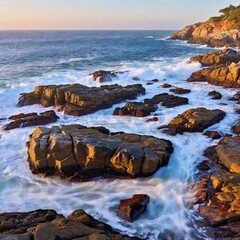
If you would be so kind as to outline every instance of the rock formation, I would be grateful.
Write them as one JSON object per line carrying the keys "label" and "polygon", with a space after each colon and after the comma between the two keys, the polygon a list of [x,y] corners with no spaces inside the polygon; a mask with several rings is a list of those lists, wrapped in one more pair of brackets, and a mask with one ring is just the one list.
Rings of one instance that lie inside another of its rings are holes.
{"label": "rock formation", "polygon": [[205,44],[212,47],[218,47],[229,46],[240,47],[240,5],[235,7],[231,5],[224,9],[220,10],[221,15],[217,17],[213,17],[206,21],[186,26],[181,30],[175,33],[169,40],[186,40],[190,43]]}
{"label": "rock formation", "polygon": [[114,78],[116,78],[117,74],[116,76],[116,72],[112,71],[108,71],[101,70],[97,71],[93,73],[90,74],[90,77],[91,75],[94,81],[102,82],[106,82],[110,81]]}
{"label": "rock formation", "polygon": [[121,200],[117,210],[117,215],[127,221],[132,222],[141,216],[145,211],[150,200],[150,198],[148,195],[144,194],[136,194],[131,197],[133,198]]}
{"label": "rock formation", "polygon": [[174,89],[170,89],[169,91],[174,93],[177,94],[186,94],[191,92],[191,90],[190,89],[178,88],[172,88]]}
{"label": "rock formation", "polygon": [[39,240],[55,239],[62,240],[129,240],[131,239],[136,240],[140,239],[136,237],[129,237],[121,234],[115,231],[108,225],[98,221],[80,209],[73,212],[72,214],[65,218],[63,215],[58,214],[53,210],[38,210],[30,212],[18,213],[20,212],[10,213],[4,213],[0,214],[0,239],[13,240],[32,240],[30,239]]}
{"label": "rock formation", "polygon": [[219,122],[225,117],[226,113],[221,110],[217,109],[209,110],[205,108],[198,108],[194,109],[190,109],[177,116],[166,126],[162,126],[158,129],[165,129],[165,132],[171,135],[174,135],[178,133],[189,132],[202,132],[202,131],[210,126]]}
{"label": "rock formation", "polygon": [[225,49],[220,51],[208,53],[202,56],[193,57],[190,62],[194,61],[198,61],[205,66],[209,66],[209,68],[204,68],[198,71],[193,73],[188,80],[190,82],[207,82],[211,84],[224,86],[225,87],[233,87],[240,88],[240,54],[233,50],[229,49]]}
{"label": "rock formation", "polygon": [[28,149],[28,159],[30,167],[33,173],[56,174],[68,179],[79,180],[98,176],[109,177],[130,177],[149,176],[153,174],[162,166],[166,165],[173,150],[171,142],[169,141],[149,136],[143,136],[134,134],[118,133],[110,134],[106,128],[101,127],[89,128],[79,125],[61,125],[58,127],[53,127],[49,128],[39,127],[30,135],[27,145]]}
{"label": "rock formation", "polygon": [[55,106],[60,110],[64,111],[64,113],[69,115],[78,116],[85,115],[94,112],[98,110],[103,109],[110,107],[114,104],[119,103],[125,100],[130,99],[134,99],[141,94],[145,94],[145,90],[141,84],[129,85],[124,87],[117,85],[109,85],[98,87],[89,87],[78,84],[74,84],[70,85],[57,85],[37,86],[33,92],[27,93],[23,93],[18,102],[18,106],[23,106],[35,104],[40,104],[44,106],[44,107]]}
{"label": "rock formation", "polygon": [[167,94],[168,93],[165,93],[156,95],[151,99],[146,99],[145,98],[144,103],[140,102],[127,102],[125,106],[122,108],[116,108],[114,111],[113,115],[125,116],[144,117],[150,115],[151,112],[155,112],[157,109],[157,105],[160,104],[165,107],[170,108],[182,105],[188,104],[188,99],[186,98],[176,96]]}
{"label": "rock formation", "polygon": [[50,110],[39,114],[39,115],[36,113],[25,114],[23,113],[9,117],[9,120],[15,120],[11,122],[7,124],[6,124],[1,128],[4,130],[9,130],[17,128],[24,127],[40,125],[44,125],[50,123],[56,122],[59,117],[58,117],[54,111]]}

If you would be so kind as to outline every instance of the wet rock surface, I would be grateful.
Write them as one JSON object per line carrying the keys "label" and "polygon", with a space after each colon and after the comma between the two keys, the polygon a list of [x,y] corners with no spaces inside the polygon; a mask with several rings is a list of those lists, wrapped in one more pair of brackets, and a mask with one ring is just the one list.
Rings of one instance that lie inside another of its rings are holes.
{"label": "wet rock surface", "polygon": [[177,116],[168,124],[168,128],[171,129],[175,129],[177,133],[188,132],[201,132],[205,129],[214,124],[219,122],[225,117],[226,113],[221,110],[217,109],[209,110],[205,108],[197,108],[195,109],[190,109]]}
{"label": "wet rock surface", "polygon": [[221,134],[220,134],[216,131],[205,131],[204,134],[205,135],[209,137],[209,138],[216,139],[220,139],[222,137]]}
{"label": "wet rock surface", "polygon": [[220,85],[226,87],[231,87],[240,88],[240,54],[233,50],[226,49],[220,51],[208,53],[202,56],[198,56],[190,60],[193,61],[198,61],[204,65],[211,67],[205,68],[200,70],[193,73],[188,80],[190,82],[207,82],[214,85]]}
{"label": "wet rock surface", "polygon": [[177,94],[186,94],[191,92],[191,90],[190,89],[178,88],[172,88],[174,89],[170,89],[169,91],[174,93]]}
{"label": "wet rock surface", "polygon": [[129,85],[124,87],[117,85],[107,85],[99,87],[89,87],[78,84],[73,84],[71,85],[53,85],[41,86],[35,87],[35,91],[28,93],[23,93],[19,100],[18,106],[23,106],[35,104],[40,104],[44,106],[44,107],[55,106],[66,114],[75,116],[79,116],[89,114],[101,109],[104,109],[110,107],[114,104],[119,103],[125,100],[129,99],[129,100],[137,98],[140,94],[145,94],[145,90],[141,84]]}
{"label": "wet rock surface", "polygon": [[150,115],[152,111],[153,112],[156,111],[156,107],[155,106],[151,106],[147,104],[139,102],[130,102],[126,103],[125,107],[121,108],[116,108],[113,113],[113,115],[126,116],[143,117]]}
{"label": "wet rock surface", "polygon": [[116,72],[112,71],[98,70],[100,71],[97,71],[93,73],[90,74],[90,77],[91,75],[94,81],[103,82],[107,82],[112,81],[112,79],[117,77]]}
{"label": "wet rock surface", "polygon": [[240,134],[240,120],[239,120],[236,125],[232,127],[232,131],[237,134]]}
{"label": "wet rock surface", "polygon": [[127,221],[132,222],[141,216],[145,211],[150,200],[150,198],[148,195],[144,194],[136,194],[131,197],[133,198],[121,200],[117,210],[117,215]]}
{"label": "wet rock surface", "polygon": [[4,125],[2,128],[4,130],[9,130],[17,128],[32,126],[49,124],[57,121],[59,117],[57,116],[55,112],[50,110],[39,114],[35,113],[25,114],[23,113],[9,117],[9,120],[13,120],[13,121],[9,123]]}
{"label": "wet rock surface", "polygon": [[222,94],[216,91],[212,91],[208,93],[208,96],[211,96],[211,99],[216,100],[218,100],[222,98]]}
{"label": "wet rock surface", "polygon": [[240,163],[239,144],[240,139],[239,135],[234,137],[226,137],[219,142],[217,146],[211,147],[206,150],[205,155],[209,158],[208,163],[210,172],[206,175],[202,170],[202,175],[205,183],[201,187],[201,191],[206,191],[206,197],[201,205],[199,205],[199,210],[200,214],[203,218],[203,225],[208,236],[214,239],[238,239],[240,236],[239,232],[240,220],[240,175],[238,170],[237,172],[236,162]]}
{"label": "wet rock surface", "polygon": [[169,141],[149,136],[145,136],[133,134],[119,133],[110,134],[108,130],[102,127],[89,128],[79,125],[61,125],[57,127],[46,128],[42,127],[36,128],[34,132],[30,135],[27,145],[28,149],[28,159],[30,167],[33,173],[41,173],[49,175],[55,174],[70,180],[86,180],[90,178],[99,176],[108,177],[132,177],[149,176],[156,172],[161,166],[165,166],[168,162],[170,156],[173,151],[172,143]]}
{"label": "wet rock surface", "polygon": [[125,236],[115,231],[108,225],[98,221],[80,209],[73,212],[72,214],[65,218],[63,215],[58,214],[52,210],[38,210],[30,212],[20,213],[4,213],[0,214],[0,239],[6,240],[10,239],[25,240],[44,240],[48,239],[69,240],[125,240],[135,239],[136,240],[139,238]]}

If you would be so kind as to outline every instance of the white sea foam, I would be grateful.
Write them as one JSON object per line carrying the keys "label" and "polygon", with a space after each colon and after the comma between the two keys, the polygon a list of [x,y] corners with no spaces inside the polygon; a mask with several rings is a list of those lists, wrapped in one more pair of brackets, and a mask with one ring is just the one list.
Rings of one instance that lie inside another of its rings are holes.
{"label": "white sea foam", "polygon": [[[192,239],[193,226],[191,224],[191,212],[186,206],[188,201],[193,197],[193,193],[189,191],[187,182],[191,179],[195,171],[195,165],[203,159],[202,154],[204,149],[210,145],[216,143],[200,133],[187,133],[175,136],[169,136],[156,129],[161,125],[166,125],[176,115],[188,109],[202,106],[211,109],[219,108],[227,112],[225,119],[220,123],[213,125],[209,129],[225,133],[231,133],[231,127],[237,121],[238,117],[234,112],[234,103],[226,100],[237,91],[202,83],[187,83],[186,80],[190,73],[200,68],[198,64],[186,64],[184,59],[176,59],[169,63],[164,62],[150,63],[132,62],[121,65],[119,70],[128,72],[119,75],[111,82],[123,85],[139,83],[131,79],[134,75],[140,77],[140,81],[147,90],[146,95],[138,97],[139,101],[170,90],[161,88],[160,85],[166,82],[179,87],[189,88],[193,91],[185,96],[190,100],[188,105],[168,109],[160,106],[156,113],[160,113],[158,122],[146,122],[146,118],[123,117],[113,116],[112,114],[115,107],[124,105],[124,103],[117,104],[110,108],[85,116],[79,117],[65,116],[58,112],[60,119],[56,124],[70,124],[77,123],[87,126],[95,126],[102,125],[114,132],[121,131],[150,135],[172,141],[175,149],[167,166],[162,168],[153,176],[145,179],[127,180],[111,180],[97,179],[83,183],[70,183],[56,177],[46,178],[32,174],[29,169],[25,144],[35,127],[23,128],[5,132],[0,130],[0,150],[1,154],[0,175],[0,212],[13,211],[27,211],[42,208],[52,208],[65,215],[81,207],[98,219],[107,223],[123,233],[131,235],[137,235],[143,238],[155,240],[166,234],[167,230],[175,232],[176,239]],[[16,104],[20,93],[32,91],[35,85],[46,84],[52,84],[79,83],[91,86],[98,86],[102,84],[90,80],[87,71],[51,72],[43,76],[24,81],[20,85],[12,84],[10,88],[1,89],[0,100],[2,104],[0,118],[23,112],[41,112],[47,109],[37,105],[17,108]],[[115,211],[120,200],[128,197],[136,193],[147,193],[151,198],[147,211],[140,219],[133,223],[127,223],[116,216]],[[223,100],[211,100],[207,93],[213,90],[220,91],[223,96]],[[159,82],[152,85],[146,85],[147,81],[155,78],[159,79]],[[2,121],[2,125],[7,121]]]}
{"label": "white sea foam", "polygon": [[82,57],[72,58],[64,60],[59,61],[59,64],[64,64],[77,62],[86,61],[90,61],[94,59],[94,57],[92,56],[88,56],[86,57]]}

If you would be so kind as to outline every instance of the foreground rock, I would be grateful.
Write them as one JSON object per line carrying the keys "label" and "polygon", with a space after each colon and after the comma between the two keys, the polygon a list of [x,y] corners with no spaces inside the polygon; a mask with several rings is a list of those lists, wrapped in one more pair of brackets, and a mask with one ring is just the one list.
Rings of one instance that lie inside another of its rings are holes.
{"label": "foreground rock", "polygon": [[149,115],[157,110],[159,104],[168,108],[170,108],[182,105],[188,104],[188,99],[172,95],[166,94],[168,93],[164,93],[162,94],[155,95],[152,99],[146,99],[145,98],[144,103],[140,102],[129,102],[122,108],[116,108],[114,111],[113,115],[125,116],[144,117]]}
{"label": "foreground rock", "polygon": [[91,75],[94,81],[102,82],[106,82],[111,81],[114,77],[115,79],[117,75],[116,74],[114,71],[108,71],[101,70],[97,71],[93,73],[90,74],[90,77]]}
{"label": "foreground rock", "polygon": [[150,198],[148,195],[144,194],[137,194],[132,196],[132,197],[133,198],[121,200],[117,211],[117,215],[127,221],[132,222],[141,216],[145,211],[150,200]]}
{"label": "foreground rock", "polygon": [[110,134],[108,130],[102,127],[89,128],[79,125],[61,125],[57,127],[46,128],[42,127],[36,128],[34,132],[30,135],[29,142],[27,143],[28,151],[28,159],[30,167],[33,173],[56,174],[61,176],[70,180],[80,180],[98,176],[109,177],[132,177],[149,176],[153,174],[162,166],[166,165],[173,150],[172,143],[169,141],[148,136],[144,136],[133,134],[120,133]]}
{"label": "foreground rock", "polygon": [[225,117],[226,113],[219,109],[209,110],[205,108],[198,108],[194,109],[190,109],[177,116],[170,122],[168,126],[160,127],[159,129],[164,128],[168,128],[165,132],[175,136],[176,133],[191,132],[202,132],[202,131],[210,126],[219,122]]}
{"label": "foreground rock", "polygon": [[115,231],[108,225],[98,221],[80,209],[73,212],[72,214],[65,218],[63,215],[58,214],[52,210],[38,210],[30,212],[20,213],[4,213],[0,214],[0,239],[33,240],[31,239],[38,240],[52,239],[67,240],[121,240],[140,239],[135,237],[128,237],[121,234]]}
{"label": "foreground rock", "polygon": [[119,103],[125,100],[130,99],[134,99],[141,94],[145,94],[145,90],[141,84],[129,85],[124,87],[117,85],[108,85],[99,87],[89,87],[78,84],[73,84],[71,85],[55,85],[39,86],[35,87],[34,92],[27,93],[23,93],[18,102],[18,106],[23,106],[35,104],[40,104],[44,106],[44,107],[55,106],[66,114],[75,116],[79,116],[88,114],[94,112],[98,110],[103,109],[110,107],[114,104]]}
{"label": "foreground rock", "polygon": [[199,210],[201,215],[204,219],[203,225],[205,226],[205,230],[209,237],[213,239],[237,239],[240,237],[239,233],[240,227],[240,176],[236,162],[240,163],[240,146],[239,148],[240,136],[235,137],[226,137],[220,141],[218,145],[214,147],[210,147],[205,153],[209,158],[208,164],[210,167],[210,171],[207,175],[203,173],[203,179],[205,183],[202,187],[202,191],[206,192],[204,204],[199,206]]}
{"label": "foreground rock", "polygon": [[54,111],[48,111],[44,112],[39,114],[39,115],[36,113],[25,114],[23,113],[9,117],[9,120],[15,120],[3,126],[2,130],[9,130],[22,127],[34,126],[39,125],[43,125],[51,123],[56,122],[59,118]]}
{"label": "foreground rock", "polygon": [[198,61],[205,66],[210,66],[209,68],[205,68],[193,73],[188,80],[190,82],[207,82],[211,84],[224,86],[225,87],[236,87],[236,88],[240,87],[240,54],[233,50],[226,49],[216,52],[208,53],[202,56],[198,56],[191,59],[191,61]]}
{"label": "foreground rock", "polygon": [[205,44],[212,47],[218,47],[229,46],[240,47],[240,28],[239,24],[240,20],[240,6],[235,7],[231,5],[229,7],[220,10],[221,16],[211,18],[207,21],[198,23],[184,27],[184,28],[173,35],[170,39],[173,40],[186,40],[190,43]]}

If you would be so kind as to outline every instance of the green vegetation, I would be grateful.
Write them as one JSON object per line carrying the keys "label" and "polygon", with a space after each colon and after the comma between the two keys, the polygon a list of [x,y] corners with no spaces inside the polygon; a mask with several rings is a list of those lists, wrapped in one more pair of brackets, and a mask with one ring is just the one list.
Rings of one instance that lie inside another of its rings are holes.
{"label": "green vegetation", "polygon": [[240,5],[235,7],[236,6],[231,5],[230,6],[220,10],[219,13],[223,14],[222,15],[210,18],[211,21],[215,22],[219,22],[223,20],[227,20],[232,22],[232,27],[231,25],[230,29],[240,29]]}

